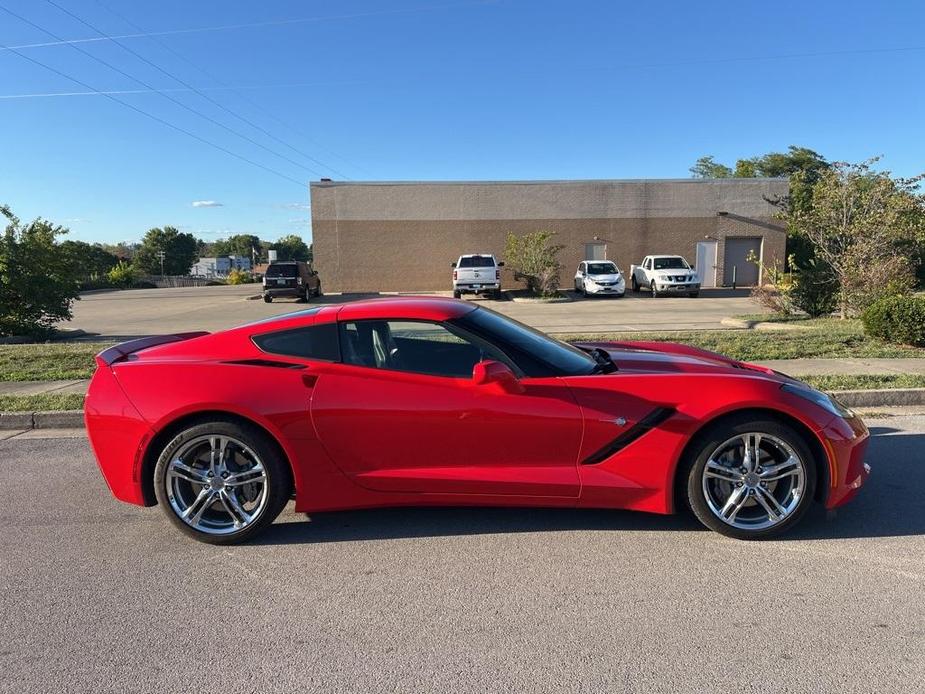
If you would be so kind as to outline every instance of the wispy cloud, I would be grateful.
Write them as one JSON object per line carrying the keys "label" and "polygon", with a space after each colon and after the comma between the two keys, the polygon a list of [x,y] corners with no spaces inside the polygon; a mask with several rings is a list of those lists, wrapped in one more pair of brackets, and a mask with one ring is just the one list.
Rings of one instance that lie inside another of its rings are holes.
{"label": "wispy cloud", "polygon": [[279,206],[285,209],[289,209],[310,210],[310,204],[306,203],[294,202],[296,203],[286,203]]}
{"label": "wispy cloud", "polygon": [[62,219],[63,223],[68,223],[72,224],[81,223],[89,223],[91,220],[84,218],[74,217],[76,218],[68,218]]}
{"label": "wispy cloud", "polygon": [[205,208],[220,207],[224,204],[213,200],[198,200],[192,202],[192,207],[197,208]]}

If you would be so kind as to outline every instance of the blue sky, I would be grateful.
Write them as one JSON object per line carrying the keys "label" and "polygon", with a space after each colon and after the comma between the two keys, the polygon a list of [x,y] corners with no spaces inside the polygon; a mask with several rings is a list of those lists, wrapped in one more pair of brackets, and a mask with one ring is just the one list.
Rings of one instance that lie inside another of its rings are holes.
{"label": "blue sky", "polygon": [[[87,91],[81,86],[8,50],[0,50],[0,196],[23,219],[41,215],[71,227],[71,237],[89,241],[137,240],[149,227],[173,224],[208,241],[235,233],[253,233],[270,240],[292,232],[310,238],[307,182],[323,175],[354,180],[628,178],[686,177],[697,156],[711,153],[724,162],[797,144],[811,147],[831,159],[858,160],[882,153],[884,167],[904,176],[925,171],[925,2],[581,2],[426,0],[311,2],[305,1],[53,0],[109,37],[154,32],[159,36],[118,39],[149,63],[110,41],[23,47],[56,39],[0,9],[0,43],[98,90],[186,89],[170,74],[208,95],[218,106],[192,91],[121,93],[116,98],[264,167],[259,168],[99,95],[13,98],[22,95]],[[0,5],[67,41],[101,36],[46,0],[0,0]],[[123,75],[78,51],[76,47],[120,69]]]}

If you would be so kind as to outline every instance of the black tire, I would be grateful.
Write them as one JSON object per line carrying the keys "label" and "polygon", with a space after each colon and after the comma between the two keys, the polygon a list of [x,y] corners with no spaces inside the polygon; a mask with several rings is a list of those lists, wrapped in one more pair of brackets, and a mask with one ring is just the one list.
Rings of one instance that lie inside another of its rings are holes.
{"label": "black tire", "polygon": [[[726,536],[744,540],[761,540],[778,536],[788,531],[799,522],[814,501],[818,463],[803,436],[791,426],[776,420],[744,415],[740,417],[727,419],[701,432],[691,446],[689,455],[678,478],[683,486],[682,497],[687,506],[704,526]],[[788,515],[771,527],[760,529],[745,529],[731,525],[717,517],[707,501],[703,488],[704,470],[709,458],[722,444],[735,436],[753,432],[772,436],[786,443],[803,462],[805,471],[805,486],[796,505]]]}
{"label": "black tire", "polygon": [[[255,426],[228,420],[214,420],[191,425],[174,436],[161,450],[154,471],[154,490],[158,502],[172,524],[187,536],[205,543],[221,545],[236,544],[250,540],[262,532],[273,523],[291,497],[293,483],[290,466],[268,435]],[[267,498],[259,516],[240,530],[224,534],[212,534],[195,529],[180,518],[171,504],[165,483],[168,464],[173,460],[174,456],[186,443],[203,436],[227,436],[241,441],[257,454],[266,474]]]}
{"label": "black tire", "polygon": [[500,289],[493,291],[493,298],[498,301],[503,300],[503,291]]}
{"label": "black tire", "polygon": [[632,290],[635,294],[640,292],[640,288],[636,279],[634,275],[631,279],[631,284]]}
{"label": "black tire", "polygon": [[305,289],[297,298],[297,302],[302,303],[307,303],[309,300],[309,290]]}
{"label": "black tire", "polygon": [[461,296],[461,292],[457,291],[454,290],[453,295],[454,298],[456,299],[460,299],[462,295]]}
{"label": "black tire", "polygon": [[650,280],[649,288],[650,288],[652,298],[658,298],[659,295],[654,281]]}
{"label": "black tire", "polygon": [[689,295],[690,298],[695,298],[699,297],[699,291],[695,291],[697,292],[690,292]]}
{"label": "black tire", "polygon": [[271,296],[267,295],[264,295],[263,298],[264,302],[267,303],[272,303],[273,300]]}
{"label": "black tire", "polygon": [[323,295],[322,288],[321,284],[319,283],[316,288],[314,292],[314,296],[316,297],[320,297]]}

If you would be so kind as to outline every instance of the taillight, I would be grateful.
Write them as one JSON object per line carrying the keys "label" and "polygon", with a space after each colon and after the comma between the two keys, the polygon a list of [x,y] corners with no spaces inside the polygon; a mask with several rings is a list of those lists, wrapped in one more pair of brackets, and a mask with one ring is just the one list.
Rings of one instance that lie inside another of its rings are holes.
{"label": "taillight", "polygon": [[499,269],[496,269],[496,280],[500,280],[501,276],[501,273]]}
{"label": "taillight", "polygon": [[454,270],[453,273],[453,280],[456,281],[458,277],[458,274],[456,270]]}
{"label": "taillight", "polygon": [[302,277],[298,277],[297,279],[297,283],[298,285],[302,285],[303,284],[303,280]]}

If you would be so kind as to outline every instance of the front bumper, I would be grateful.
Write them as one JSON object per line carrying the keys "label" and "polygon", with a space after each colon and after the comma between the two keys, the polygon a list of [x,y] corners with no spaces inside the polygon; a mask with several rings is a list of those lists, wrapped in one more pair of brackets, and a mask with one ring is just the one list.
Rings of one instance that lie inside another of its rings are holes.
{"label": "front bumper", "polygon": [[856,417],[849,419],[838,417],[828,424],[820,433],[829,463],[829,487],[826,491],[825,506],[829,510],[849,502],[854,497],[870,475],[871,467],[864,461],[869,441],[869,432],[862,420]]}
{"label": "front bumper", "polygon": [[687,283],[681,282],[672,282],[660,283],[656,280],[655,285],[658,292],[670,292],[687,293],[701,290],[700,289],[700,282],[691,282]]}
{"label": "front bumper", "polygon": [[614,285],[600,285],[587,282],[584,285],[585,289],[585,293],[592,295],[612,295],[621,296],[625,294],[625,282],[620,282]]}

